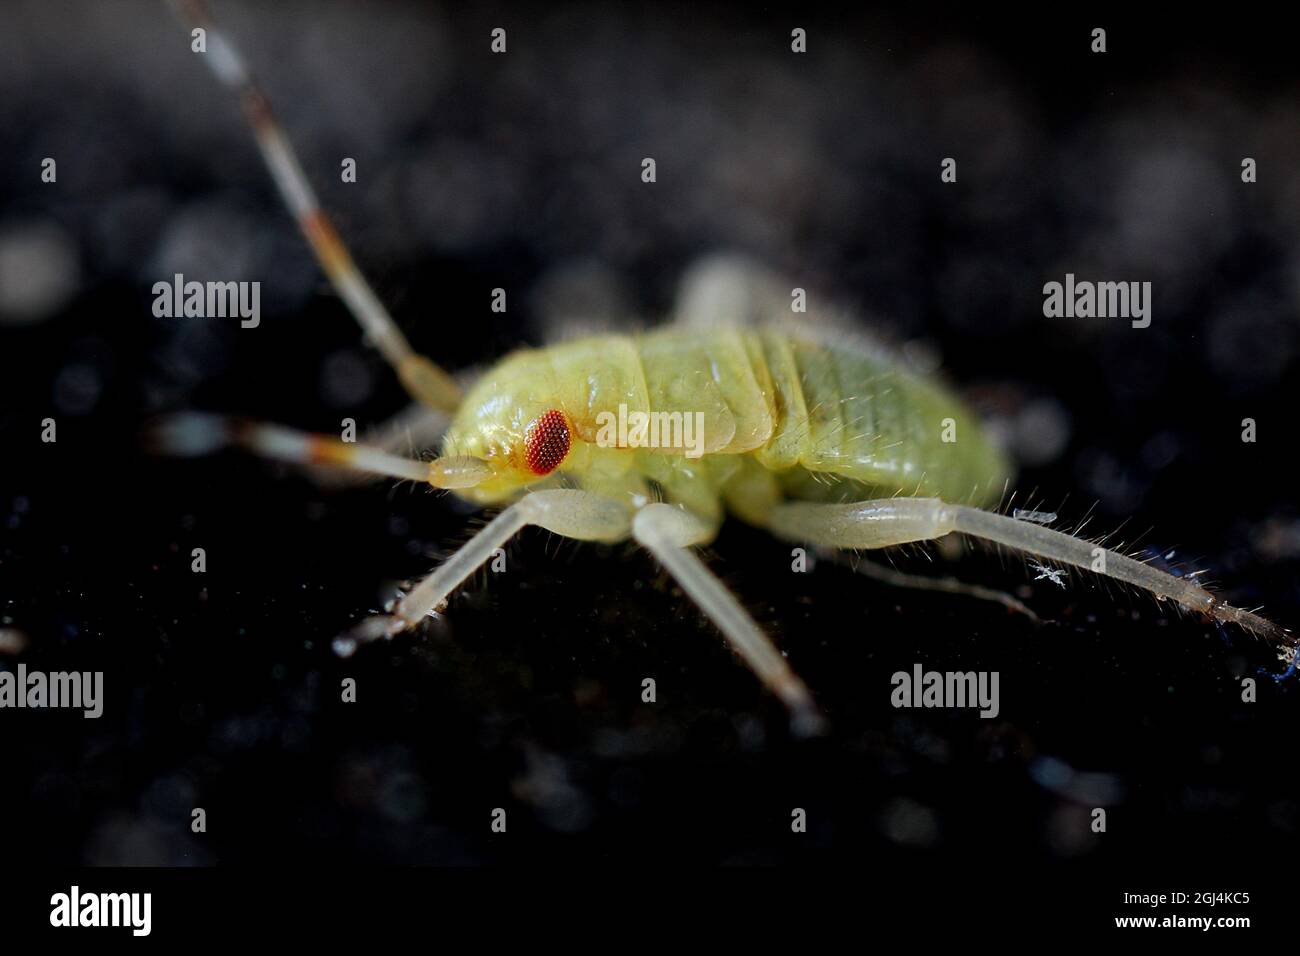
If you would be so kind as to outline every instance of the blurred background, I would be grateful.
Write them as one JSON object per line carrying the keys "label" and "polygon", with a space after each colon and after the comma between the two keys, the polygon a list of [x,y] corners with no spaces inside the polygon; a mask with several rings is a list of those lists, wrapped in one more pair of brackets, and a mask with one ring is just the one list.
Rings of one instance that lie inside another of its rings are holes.
{"label": "blurred background", "polygon": [[[409,488],[320,489],[301,473],[232,455],[185,463],[145,457],[136,436],[150,415],[186,407],[231,411],[322,431],[379,422],[403,408],[404,396],[325,283],[273,189],[236,105],[190,50],[187,30],[162,3],[5,0],[0,54],[0,666],[105,671],[107,703],[101,720],[30,711],[0,713],[7,760],[0,814],[23,824],[4,850],[30,862],[110,865],[341,861],[400,863],[619,860],[814,864],[871,859],[880,868],[995,860],[1101,877],[1192,872],[1259,880],[1258,862],[1296,846],[1300,797],[1287,764],[1298,693],[1262,644],[1079,577],[1062,591],[1013,558],[932,551],[898,554],[898,567],[972,580],[1017,593],[1050,622],[1039,627],[992,604],[890,588],[827,563],[795,576],[788,548],[744,527],[727,528],[709,558],[779,642],[834,722],[828,739],[791,741],[782,712],[645,555],[526,534],[509,550],[508,573],[483,576],[422,632],[338,661],[328,642],[467,537],[475,519],[452,502]],[[1282,31],[1094,12],[1014,19],[970,10],[873,11],[687,4],[523,7],[284,2],[216,4],[214,11],[268,91],[338,229],[416,347],[458,369],[580,327],[652,326],[670,311],[679,279],[702,255],[737,252],[829,299],[961,386],[1022,458],[1021,488],[1069,523],[1094,510],[1090,533],[1112,532],[1208,573],[1232,600],[1300,626],[1300,524],[1292,475],[1300,297],[1300,77]],[[1001,672],[1001,715],[891,709],[888,675],[916,664]],[[151,285],[174,275],[261,281],[263,324],[153,317]],[[1043,285],[1070,272],[1082,279],[1152,282],[1153,320],[1043,318]],[[509,810],[509,840],[488,833],[491,808]],[[1260,678],[1259,702],[1241,703],[1240,677]],[[1094,806],[1110,807],[1110,832],[1089,832]],[[808,834],[790,834],[791,808],[808,810]],[[642,678],[657,678],[659,703],[640,703]],[[339,703],[342,678],[358,680],[358,703]],[[210,831],[190,833],[191,808],[206,808]],[[489,31],[507,29],[507,54],[489,52]],[[492,288],[508,289],[508,313],[489,310]],[[808,53],[790,52],[792,28],[808,30]],[[339,181],[342,158],[357,159],[357,183]],[[942,158],[957,159],[957,183],[939,181]],[[43,418],[57,419],[58,443],[39,441]],[[41,183],[42,158],[57,159],[57,183]],[[192,548],[206,549],[208,572],[190,572]],[[1107,28],[1107,53],[1089,52],[1096,26]],[[1242,183],[1242,158],[1257,160],[1258,182]],[[645,156],[657,160],[657,183],[640,182]],[[1257,421],[1258,441],[1242,443],[1242,419]]]}

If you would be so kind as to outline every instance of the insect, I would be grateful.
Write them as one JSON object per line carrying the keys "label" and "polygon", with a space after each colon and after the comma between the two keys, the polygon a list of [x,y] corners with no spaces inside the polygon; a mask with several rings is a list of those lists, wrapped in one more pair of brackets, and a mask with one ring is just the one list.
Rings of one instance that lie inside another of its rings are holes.
{"label": "insect", "polygon": [[1220,622],[1234,623],[1274,643],[1285,661],[1295,660],[1295,637],[1256,613],[1228,605],[1191,579],[1047,526],[1054,515],[990,511],[1011,479],[1011,465],[952,391],[877,348],[777,324],[777,300],[761,276],[724,264],[706,275],[679,309],[679,322],[643,335],[605,335],[512,353],[463,391],[455,378],[412,348],[361,274],[324,212],[266,98],[237,54],[197,0],[179,4],[207,37],[207,61],[221,81],[238,92],[269,169],[320,264],[364,331],[420,405],[450,417],[437,458],[429,461],[395,455],[393,446],[356,444],[271,425],[193,413],[171,417],[154,434],[161,451],[197,455],[231,443],[268,457],[309,465],[326,465],[444,488],[498,513],[460,549],[380,614],[363,621],[334,643],[339,654],[416,627],[521,529],[530,525],[585,542],[634,541],[651,553],[702,610],[760,679],[788,706],[799,729],[815,731],[823,722],[809,690],[744,608],[693,549],[711,541],[728,514],[788,541],[828,549],[879,549],[958,533],[1032,556],[1038,569],[1059,585],[1061,572],[1041,562],[1092,570]]}

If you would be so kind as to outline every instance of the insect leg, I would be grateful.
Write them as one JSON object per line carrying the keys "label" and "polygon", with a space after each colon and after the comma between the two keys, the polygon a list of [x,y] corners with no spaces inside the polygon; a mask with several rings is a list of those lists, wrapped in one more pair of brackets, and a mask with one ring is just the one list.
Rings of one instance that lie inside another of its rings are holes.
{"label": "insect leg", "polygon": [[569,538],[609,542],[624,540],[629,534],[630,516],[628,510],[618,502],[590,492],[568,489],[534,491],[503,510],[433,572],[419,582],[384,615],[369,618],[335,641],[334,650],[342,656],[349,656],[359,645],[381,638],[391,637],[416,625],[432,612],[444,606],[450,594],[526,525],[535,525]]}
{"label": "insect leg", "polygon": [[284,130],[275,115],[268,100],[233,45],[216,26],[203,0],[172,0],[191,23],[206,30],[208,51],[203,57],[222,84],[238,94],[264,160],[284,200],[327,277],[375,347],[379,349],[413,397],[436,408],[454,412],[461,399],[461,390],[451,376],[430,360],[414,351],[370,286],[323,209]]}
{"label": "insect leg", "polygon": [[1234,623],[1283,647],[1294,647],[1297,639],[1287,631],[1255,613],[1228,605],[1191,579],[1179,577],[1128,556],[1103,548],[1095,543],[1034,523],[966,506],[949,504],[933,498],[896,498],[840,504],[786,502],[775,507],[770,518],[771,530],[781,538],[841,548],[875,548],[936,538],[955,531],[1057,562],[1095,572],[1134,586],[1224,623]]}
{"label": "insect leg", "polygon": [[775,276],[754,263],[740,256],[723,254],[708,256],[697,261],[687,270],[678,286],[672,319],[673,324],[705,331],[734,326],[756,326],[789,308],[789,291],[783,292]]}
{"label": "insect leg", "polygon": [[1062,563],[1092,570],[1150,592],[1159,599],[1169,599],[1188,609],[1207,615],[1217,621],[1235,624],[1276,644],[1294,646],[1296,638],[1276,624],[1252,612],[1229,605],[1190,578],[1176,576],[1142,561],[1101,547],[1097,544],[1038,524],[970,507],[944,505],[953,513],[954,530]]}
{"label": "insect leg", "polygon": [[785,329],[798,329],[801,335],[826,344],[842,346],[847,342],[857,341],[872,349],[878,346],[862,335],[860,327],[850,322],[844,310],[819,298],[808,310],[792,311],[792,296],[806,296],[806,291],[793,287],[788,279],[743,256],[731,254],[714,254],[700,259],[685,272],[677,288],[672,319],[672,324],[705,332],[726,328],[746,328],[755,331],[767,326]]}
{"label": "insect leg", "polygon": [[468,457],[447,457],[425,461],[392,454],[382,449],[339,440],[329,436],[303,432],[281,426],[202,413],[182,413],[164,418],[148,431],[146,442],[157,453],[187,457],[211,453],[227,446],[239,446],[264,457],[309,466],[330,465],[358,473],[428,483],[440,488],[464,488],[478,484],[490,475],[488,465],[480,459]]}
{"label": "insect leg", "polygon": [[1040,621],[1038,615],[1022,602],[1008,594],[998,590],[963,582],[951,577],[934,578],[925,575],[909,574],[857,555],[847,557],[843,551],[820,549],[821,554],[835,562],[849,567],[855,572],[893,586],[965,595],[972,598],[1001,604],[1010,610],[1024,615],[1036,622]]}
{"label": "insect leg", "polygon": [[806,735],[821,732],[824,722],[805,684],[793,672],[782,655],[755,623],[736,598],[706,566],[690,547],[708,541],[713,535],[712,527],[688,511],[668,504],[652,503],[640,509],[633,520],[632,531],[634,538],[651,553],[714,623],[755,673],[791,710],[795,728]]}

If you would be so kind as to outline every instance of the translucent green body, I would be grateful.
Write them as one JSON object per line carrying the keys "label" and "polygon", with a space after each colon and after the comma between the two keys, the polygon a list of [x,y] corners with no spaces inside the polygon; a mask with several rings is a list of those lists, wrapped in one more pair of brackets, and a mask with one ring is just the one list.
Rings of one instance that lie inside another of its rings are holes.
{"label": "translucent green body", "polygon": [[[905,368],[891,355],[866,346],[816,341],[806,334],[773,329],[720,329],[703,332],[671,326],[647,334],[599,336],[511,354],[486,373],[469,392],[444,440],[443,455],[474,455],[492,464],[494,478],[462,494],[485,505],[510,500],[528,486],[581,486],[614,494],[657,495],[717,516],[723,503],[748,520],[762,523],[764,510],[779,497],[832,501],[919,494],[979,505],[997,499],[1011,473],[1005,457],[986,439],[975,416],[946,388]],[[560,469],[544,478],[530,473],[523,460],[527,427],[552,408],[561,410],[570,422],[573,444]],[[644,435],[620,434],[611,424],[637,415],[675,416],[674,425],[688,415],[703,427],[691,447],[668,441],[681,435],[664,427],[660,447],[645,447]]]}

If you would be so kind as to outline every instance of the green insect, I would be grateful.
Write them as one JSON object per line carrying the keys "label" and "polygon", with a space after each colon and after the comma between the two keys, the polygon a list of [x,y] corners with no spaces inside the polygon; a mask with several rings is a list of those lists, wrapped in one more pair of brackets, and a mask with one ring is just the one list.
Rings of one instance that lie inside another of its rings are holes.
{"label": "green insect", "polygon": [[711,541],[728,513],[796,544],[831,549],[874,549],[961,533],[1066,566],[1095,571],[1222,622],[1233,622],[1275,643],[1283,660],[1295,661],[1296,641],[1290,633],[1250,611],[1229,606],[1198,584],[1089,541],[1046,527],[1035,513],[1026,520],[984,509],[1000,500],[1012,475],[1010,464],[982,432],[975,416],[946,388],[875,346],[818,331],[816,323],[790,328],[790,300],[767,276],[723,260],[701,271],[685,296],[674,324],[642,336],[607,335],[515,352],[482,375],[464,395],[454,378],[412,350],[357,268],[323,212],[265,98],[198,2],[181,4],[208,36],[209,62],[219,77],[239,92],[269,167],[327,275],[414,398],[431,411],[417,420],[423,429],[447,424],[439,456],[430,462],[398,456],[382,444],[359,445],[273,426],[193,414],[172,417],[157,430],[157,444],[169,453],[194,454],[234,442],[266,456],[312,465],[324,464],[447,488],[480,505],[502,509],[476,536],[386,610],[334,642],[339,654],[410,629],[447,602],[450,594],[523,527],[533,525],[573,539],[607,542],[633,539],[653,554],[769,688],[788,705],[800,729],[815,730],[822,721],[811,694],[749,614],[692,549]]}

